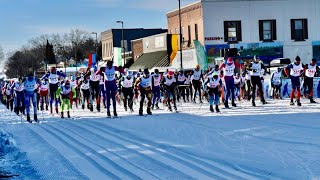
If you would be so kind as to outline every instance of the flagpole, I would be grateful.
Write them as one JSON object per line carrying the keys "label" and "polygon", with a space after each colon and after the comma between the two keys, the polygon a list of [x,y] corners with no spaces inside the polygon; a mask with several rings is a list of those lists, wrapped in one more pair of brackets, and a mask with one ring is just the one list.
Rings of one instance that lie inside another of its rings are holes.
{"label": "flagpole", "polygon": [[181,70],[183,69],[182,56],[182,49],[183,45],[182,38],[182,32],[181,17],[181,0],[177,0],[179,1],[179,25],[180,31],[179,29],[180,33],[179,31],[180,37],[180,64]]}

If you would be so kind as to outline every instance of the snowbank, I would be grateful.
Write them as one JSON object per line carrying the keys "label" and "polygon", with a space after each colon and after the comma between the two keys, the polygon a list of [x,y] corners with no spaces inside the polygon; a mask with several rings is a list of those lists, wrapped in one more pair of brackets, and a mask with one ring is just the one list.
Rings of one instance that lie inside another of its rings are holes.
{"label": "snowbank", "polygon": [[0,129],[0,179],[3,178],[7,178],[11,177],[13,179],[30,179],[31,177],[37,179],[36,173],[31,167],[29,162],[26,157],[26,153],[20,152],[18,148],[17,147],[16,143],[11,134],[6,133],[3,129]]}

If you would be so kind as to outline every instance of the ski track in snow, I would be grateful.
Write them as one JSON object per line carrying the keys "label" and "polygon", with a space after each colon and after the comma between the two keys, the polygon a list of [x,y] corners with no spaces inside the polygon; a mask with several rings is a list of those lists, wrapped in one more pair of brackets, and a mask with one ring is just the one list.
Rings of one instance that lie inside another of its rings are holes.
{"label": "ski track in snow", "polygon": [[248,179],[316,179],[320,177],[320,160],[318,156],[320,152],[320,119],[320,104],[309,105],[307,100],[302,100],[302,107],[289,106],[289,100],[275,100],[263,106],[257,102],[257,107],[251,107],[251,102],[243,101],[237,103],[239,107],[227,109],[220,106],[221,113],[210,113],[208,104],[177,103],[179,112],[178,114],[162,110],[153,111],[154,115],[143,118],[136,116],[136,112],[131,113],[125,112],[123,108],[118,106],[118,113],[121,118],[107,119],[105,111],[92,113],[87,110],[76,109],[71,111],[72,118],[61,119],[56,115],[52,116],[46,112],[39,112],[38,117],[41,123],[30,124],[25,122],[25,118],[20,117],[6,110],[4,106],[0,105],[0,126],[13,135],[20,150],[27,153],[27,157],[39,176],[43,179],[227,179],[243,180]]}

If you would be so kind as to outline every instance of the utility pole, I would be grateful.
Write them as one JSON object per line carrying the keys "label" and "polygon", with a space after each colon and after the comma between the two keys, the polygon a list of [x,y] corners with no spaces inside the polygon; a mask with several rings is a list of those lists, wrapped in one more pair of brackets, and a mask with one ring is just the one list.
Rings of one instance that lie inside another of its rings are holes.
{"label": "utility pole", "polygon": [[179,29],[180,33],[179,31],[180,37],[180,64],[181,62],[180,66],[181,70],[183,69],[183,65],[182,50],[183,46],[182,33],[182,27],[181,23],[182,25],[181,18],[181,0],[179,0],[179,27],[180,31]]}

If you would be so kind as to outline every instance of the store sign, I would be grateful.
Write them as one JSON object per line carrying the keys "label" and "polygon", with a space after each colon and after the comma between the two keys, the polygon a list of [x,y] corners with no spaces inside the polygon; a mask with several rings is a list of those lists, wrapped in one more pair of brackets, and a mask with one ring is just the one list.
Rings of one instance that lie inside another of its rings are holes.
{"label": "store sign", "polygon": [[205,41],[214,41],[223,40],[223,37],[205,37]]}

